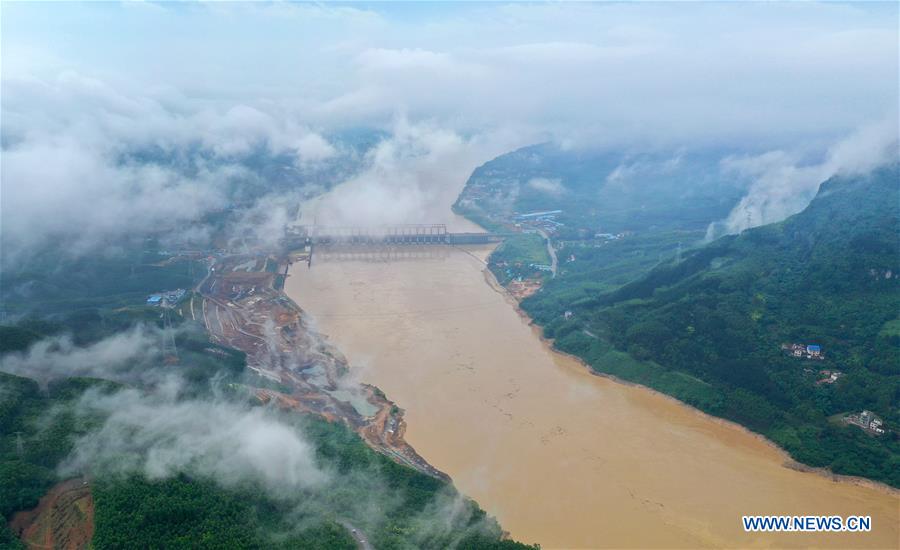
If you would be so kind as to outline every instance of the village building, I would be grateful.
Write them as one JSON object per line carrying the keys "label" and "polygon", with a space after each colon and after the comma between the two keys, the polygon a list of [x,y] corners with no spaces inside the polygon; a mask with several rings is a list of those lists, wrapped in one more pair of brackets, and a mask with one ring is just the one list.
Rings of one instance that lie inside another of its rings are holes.
{"label": "village building", "polygon": [[782,344],[781,347],[782,351],[791,356],[796,358],[824,360],[824,354],[821,346],[816,344],[810,344],[806,345],[797,343],[793,343],[789,344]]}
{"label": "village building", "polygon": [[187,295],[187,291],[184,289],[178,289],[150,295],[146,300],[146,304],[150,306],[172,307],[182,300]]}
{"label": "village building", "polygon": [[872,412],[867,410],[864,410],[857,414],[850,414],[842,418],[844,422],[858,427],[870,434],[878,436],[883,435],[886,431],[884,427],[883,420]]}
{"label": "village building", "polygon": [[818,373],[824,378],[819,379],[816,383],[816,385],[827,384],[833,384],[840,378],[845,374],[839,371],[823,370]]}

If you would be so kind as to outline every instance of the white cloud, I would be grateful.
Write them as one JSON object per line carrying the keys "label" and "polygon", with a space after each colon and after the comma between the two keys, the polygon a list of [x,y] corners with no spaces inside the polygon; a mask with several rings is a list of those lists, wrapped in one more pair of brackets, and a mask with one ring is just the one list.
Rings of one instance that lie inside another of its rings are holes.
{"label": "white cloud", "polygon": [[69,336],[50,337],[36,342],[27,351],[4,354],[0,359],[0,371],[31,378],[44,383],[54,379],[78,376],[88,376],[119,380],[125,380],[142,373],[148,366],[148,362],[158,356],[162,335],[160,330],[143,326],[138,326],[127,331],[118,333],[85,347],[76,346]]}
{"label": "white cloud", "polygon": [[748,228],[779,221],[804,209],[818,191],[821,183],[834,175],[865,173],[880,165],[900,159],[900,139],[896,119],[890,119],[864,126],[830,147],[824,159],[817,162],[804,162],[795,154],[780,150],[772,151],[760,155],[726,158],[721,165],[725,172],[752,179],[752,183],[748,192],[725,220],[711,224],[707,233],[707,238],[714,238],[723,234],[736,233]]}
{"label": "white cloud", "polygon": [[314,163],[323,161],[334,157],[337,153],[336,148],[324,138],[320,135],[313,133],[309,133],[297,139],[294,148],[300,164]]}
{"label": "white cloud", "polygon": [[560,179],[536,178],[532,178],[527,182],[528,187],[555,197],[557,197],[563,194],[565,190]]}
{"label": "white cloud", "polygon": [[477,166],[499,154],[524,143],[514,136],[498,135],[466,138],[455,132],[425,124],[414,124],[401,117],[394,122],[391,135],[377,144],[367,155],[363,162],[363,169],[356,175],[326,194],[308,201],[302,208],[303,222],[334,226],[351,225],[374,225],[417,223],[460,223],[449,211],[448,206],[454,202],[469,175]]}
{"label": "white cloud", "polygon": [[[424,117],[459,131],[523,124],[552,133],[561,141],[571,134],[605,140],[740,140],[744,143],[828,132],[833,137],[878,116],[897,101],[896,5],[777,4],[694,4],[688,7],[643,4],[493,5],[428,6],[414,11],[382,5],[368,8],[279,4],[254,6],[212,4],[189,9],[134,10],[111,5],[46,10],[40,6],[17,6],[5,10],[4,61],[26,57],[35,62],[4,64],[4,78],[40,75],[45,79],[69,68],[140,90],[171,86],[198,100],[241,102],[284,101],[299,107],[303,121],[321,128],[337,121],[354,125],[386,123],[402,108],[413,121]],[[106,33],[89,31],[111,19],[128,38],[110,43]],[[63,42],[57,29],[76,23],[86,29],[80,40]],[[157,39],[159,29],[181,31],[163,45]]]}
{"label": "white cloud", "polygon": [[336,157],[340,151],[326,139],[280,107],[271,112],[243,103],[224,108],[208,103],[196,104],[170,89],[161,89],[159,96],[150,94],[130,96],[98,80],[67,72],[52,80],[12,79],[4,81],[2,136],[2,222],[5,262],[12,262],[47,244],[60,244],[74,256],[120,237],[179,228],[227,205],[238,186],[256,179],[244,164],[245,159],[261,150],[270,155],[293,155],[299,168],[305,169]]}
{"label": "white cloud", "polygon": [[224,186],[236,171],[227,165],[201,169],[194,177],[187,177],[168,168],[152,164],[121,164],[110,158],[111,154],[79,142],[73,137],[24,142],[4,151],[1,170],[3,185],[2,222],[6,261],[13,255],[50,244],[64,244],[73,255],[92,248],[111,238],[151,232],[199,218],[203,213],[225,206]]}
{"label": "white cloud", "polygon": [[106,417],[102,427],[76,441],[73,453],[61,466],[62,471],[74,472],[95,471],[122,474],[140,473],[149,479],[163,479],[185,471],[208,476],[227,488],[247,480],[260,481],[271,494],[286,497],[299,490],[318,486],[328,481],[328,475],[316,465],[314,448],[301,437],[297,429],[272,417],[271,411],[219,401],[178,400],[172,392],[163,391],[148,395],[135,390],[125,390],[112,394],[87,392],[79,404],[81,414]]}
{"label": "white cloud", "polygon": [[[229,192],[246,177],[241,159],[258,151],[293,156],[300,171],[342,158],[343,148],[328,136],[347,128],[384,127],[395,133],[364,160],[370,168],[341,187],[328,207],[333,219],[416,221],[435,216],[423,205],[458,188],[473,167],[510,147],[549,139],[573,147],[608,145],[642,148],[695,149],[712,145],[752,151],[779,150],[793,156],[844,136],[866,122],[896,113],[898,69],[896,5],[779,4],[693,4],[688,7],[640,4],[434,5],[411,11],[381,4],[368,9],[302,5],[199,5],[188,9],[123,7],[115,4],[67,5],[49,11],[44,5],[4,5],[2,134],[3,240],[23,245],[73,237],[75,250],[87,248],[104,237],[189,221],[229,201]],[[123,152],[155,150],[200,167],[189,172],[161,164],[136,166],[120,162]],[[797,208],[770,194],[771,199],[748,198],[746,204],[762,221]],[[76,26],[84,30],[75,40],[64,30]],[[408,120],[409,130],[395,127],[397,118]],[[161,44],[160,31],[174,38]],[[795,178],[785,166],[781,178]]]}

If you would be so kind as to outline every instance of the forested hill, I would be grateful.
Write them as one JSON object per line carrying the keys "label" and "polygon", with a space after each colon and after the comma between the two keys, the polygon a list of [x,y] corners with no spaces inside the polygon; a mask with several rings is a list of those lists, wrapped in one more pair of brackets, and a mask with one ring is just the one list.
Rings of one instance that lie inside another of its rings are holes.
{"label": "forested hill", "polygon": [[[817,466],[828,466],[838,473],[862,475],[900,487],[900,359],[897,352],[900,341],[900,248],[897,241],[900,224],[900,165],[894,164],[864,176],[839,176],[824,182],[812,203],[802,212],[783,221],[720,239],[659,266],[639,279],[606,294],[588,296],[567,306],[574,313],[565,321],[549,299],[538,294],[522,303],[561,348],[584,357],[594,368],[661,389],[714,414],[737,421],[774,439],[800,461]],[[877,436],[842,421],[844,415],[872,410],[889,430]],[[821,345],[825,359],[795,358],[782,350],[782,344]],[[837,371],[842,375],[829,383],[825,371]]]}
{"label": "forested hill", "polygon": [[[503,537],[500,526],[473,502],[458,494],[452,485],[398,463],[368,447],[350,427],[305,413],[278,410],[255,397],[257,388],[287,389],[246,369],[245,353],[217,344],[191,312],[203,310],[198,296],[190,292],[166,313],[146,303],[147,295],[180,287],[192,289],[207,272],[206,261],[163,252],[150,238],[116,242],[118,252],[61,260],[47,254],[35,257],[29,269],[1,273],[0,300],[12,324],[0,324],[0,548],[51,547],[77,547],[82,537],[93,549],[118,548],[357,548],[360,532],[377,548],[467,548],[512,549],[525,547]],[[268,457],[274,449],[296,449],[297,441],[309,446],[313,467],[279,454],[283,466],[265,460],[252,469],[244,456]],[[168,322],[173,326],[177,363],[166,362],[158,343]],[[327,484],[295,488],[290,480],[306,471],[326,471]],[[98,451],[75,467],[64,468],[90,440]],[[141,420],[126,427],[115,421],[120,413]],[[265,482],[269,475],[285,483],[284,492]],[[103,443],[107,430],[115,430],[117,445]],[[75,377],[87,374],[106,376],[117,381]],[[164,387],[181,388],[166,399]],[[223,426],[226,435],[206,435]],[[114,398],[114,407],[97,405]],[[238,442],[247,436],[251,441],[242,448]]]}
{"label": "forested hill", "polygon": [[[898,165],[892,165],[865,176],[852,178],[836,177],[823,183],[816,197],[804,211],[781,222],[752,229],[735,236],[729,236],[700,249],[680,263],[664,265],[647,276],[598,301],[613,302],[648,296],[659,288],[688,283],[694,278],[725,279],[752,272],[762,275],[759,284],[775,284],[771,290],[783,289],[793,293],[878,291],[896,287],[897,277],[884,277],[886,270],[897,274],[898,254],[897,230],[900,207],[898,200]],[[872,269],[881,271],[881,278],[872,273]]]}
{"label": "forested hill", "polygon": [[705,229],[711,220],[724,218],[745,192],[747,182],[736,174],[723,174],[719,163],[732,152],[716,149],[687,151],[665,150],[638,153],[625,149],[580,150],[562,148],[550,142],[526,147],[504,154],[477,168],[470,177],[453,209],[490,229],[505,225],[517,213],[541,210],[561,210],[557,217],[564,224],[557,228],[556,236],[561,239],[583,238],[598,231],[610,232],[629,231]]}

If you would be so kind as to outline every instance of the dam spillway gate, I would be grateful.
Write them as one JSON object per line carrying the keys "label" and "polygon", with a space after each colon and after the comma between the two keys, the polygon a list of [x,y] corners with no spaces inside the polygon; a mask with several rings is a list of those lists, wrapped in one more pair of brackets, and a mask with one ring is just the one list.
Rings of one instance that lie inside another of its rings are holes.
{"label": "dam spillway gate", "polygon": [[354,247],[408,245],[442,245],[475,244],[498,242],[506,235],[491,233],[453,233],[448,231],[445,224],[405,224],[401,225],[373,226],[296,226],[290,229],[284,243],[289,248],[298,248],[307,246],[338,247],[350,246]]}

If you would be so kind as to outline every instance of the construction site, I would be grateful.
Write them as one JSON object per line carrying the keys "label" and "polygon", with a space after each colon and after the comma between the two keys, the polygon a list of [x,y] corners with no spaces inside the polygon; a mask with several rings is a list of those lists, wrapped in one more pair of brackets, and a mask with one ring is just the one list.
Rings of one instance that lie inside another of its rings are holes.
{"label": "construction site", "polygon": [[370,447],[400,463],[442,480],[449,480],[448,476],[429,465],[404,439],[403,411],[373,386],[354,381],[350,376],[347,361],[325,338],[312,329],[301,308],[286,296],[281,288],[292,260],[309,261],[308,252],[278,255],[225,255],[211,261],[208,275],[194,289],[201,299],[192,299],[187,308],[191,317],[205,325],[213,342],[246,352],[247,368],[270,383],[247,387],[260,401],[280,407],[318,415],[332,422],[341,422],[357,432]]}

